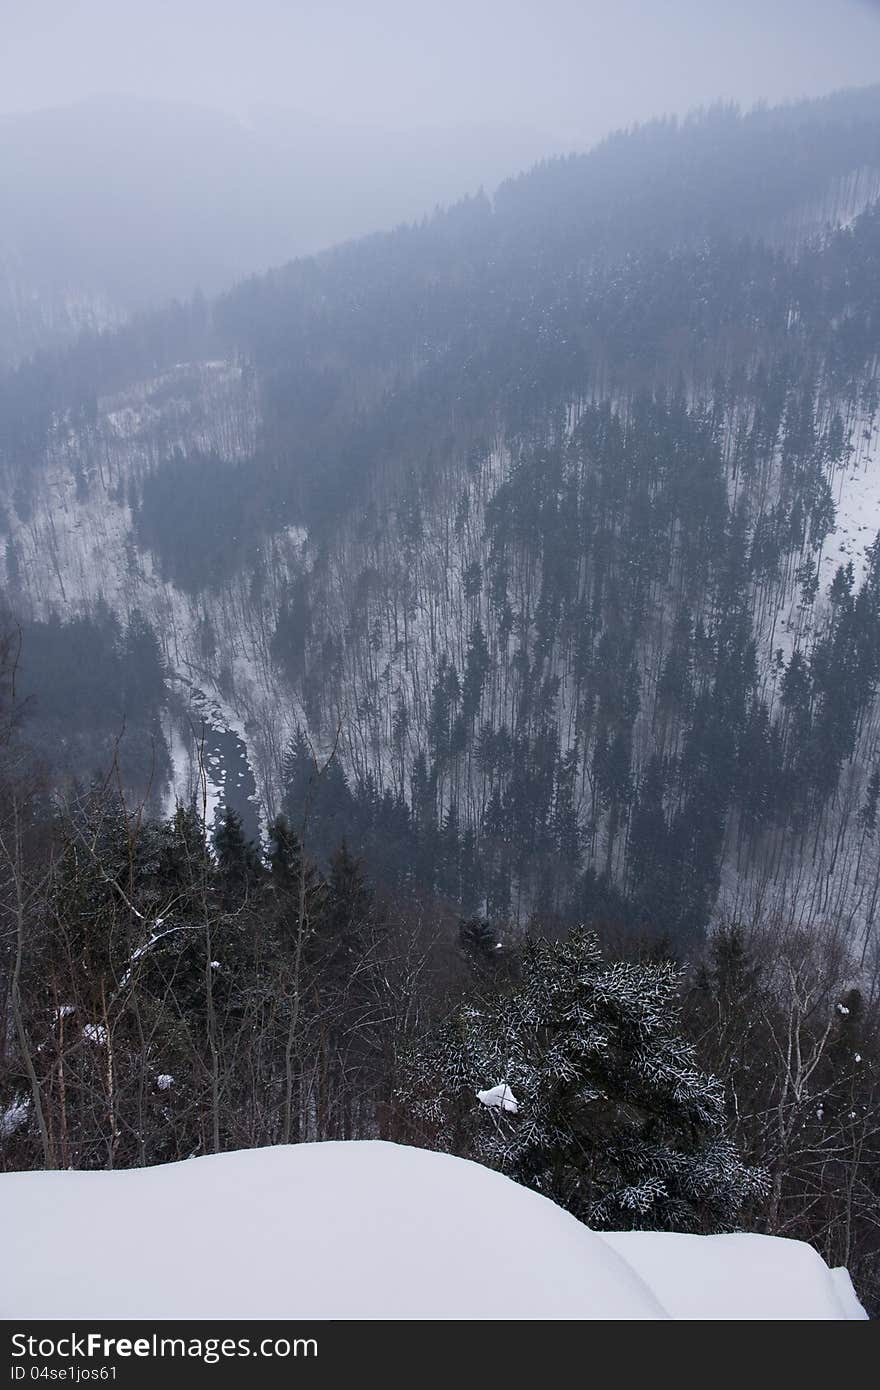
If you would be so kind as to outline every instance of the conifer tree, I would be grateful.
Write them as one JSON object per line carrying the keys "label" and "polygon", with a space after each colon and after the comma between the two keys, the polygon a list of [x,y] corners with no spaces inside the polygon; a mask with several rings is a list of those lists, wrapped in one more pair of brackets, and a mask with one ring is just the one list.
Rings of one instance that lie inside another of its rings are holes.
{"label": "conifer tree", "polygon": [[226,806],[214,835],[214,844],[221,881],[227,905],[231,906],[235,900],[243,898],[258,880],[260,873],[260,861],[255,847],[246,840],[240,816],[231,807]]}
{"label": "conifer tree", "polygon": [[[718,1080],[701,1072],[693,1048],[679,1033],[678,971],[670,964],[605,963],[595,936],[578,929],[564,942],[530,938],[523,949],[520,980],[485,1005],[464,1007],[415,1059],[406,1090],[416,1111],[436,1125],[440,1144],[456,1146],[561,1204],[588,1224],[603,1229],[647,1228],[686,1231],[718,1231],[732,1228],[747,1205],[762,1196],[768,1184],[763,1170],[746,1168],[725,1132],[723,1088]],[[474,1094],[501,1084],[510,1086],[518,1106],[516,1114],[480,1109]]]}

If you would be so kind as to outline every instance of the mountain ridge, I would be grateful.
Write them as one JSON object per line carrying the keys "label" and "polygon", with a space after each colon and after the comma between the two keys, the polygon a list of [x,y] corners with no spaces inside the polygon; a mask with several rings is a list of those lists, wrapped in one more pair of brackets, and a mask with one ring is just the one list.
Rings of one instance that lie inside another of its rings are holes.
{"label": "mountain ridge", "polygon": [[[45,617],[53,604],[144,609],[159,636],[167,669],[234,714],[266,816],[297,805],[299,730],[328,752],[338,727],[347,778],[313,818],[318,850],[342,827],[392,875],[415,873],[470,911],[643,914],[659,899],[673,936],[698,933],[720,905],[766,899],[766,879],[786,864],[781,900],[811,914],[842,913],[867,933],[878,893],[867,830],[840,846],[839,823],[857,824],[876,754],[874,560],[854,530],[838,536],[839,574],[825,546],[853,480],[874,499],[880,88],[774,113],[718,111],[612,138],[597,152],[538,167],[497,194],[468,198],[424,223],[346,245],[243,283],[211,305],[200,300],[25,365],[0,385],[3,460],[16,509],[8,522],[7,590],[30,617]],[[828,658],[853,664],[854,696],[840,721],[831,711]],[[186,709],[166,717],[166,740],[187,739]],[[606,165],[615,171],[601,203],[594,189]],[[193,774],[177,769],[178,793]]]}

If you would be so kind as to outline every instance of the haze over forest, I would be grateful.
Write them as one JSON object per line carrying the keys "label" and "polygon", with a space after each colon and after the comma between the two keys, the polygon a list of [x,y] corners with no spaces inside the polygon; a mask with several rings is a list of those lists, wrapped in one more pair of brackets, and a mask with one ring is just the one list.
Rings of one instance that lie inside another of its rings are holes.
{"label": "haze over forest", "polygon": [[245,10],[231,0],[196,0],[189,4],[50,0],[27,6],[4,0],[0,84],[0,361],[9,361],[87,326],[111,325],[137,310],[200,290],[210,295],[248,274],[343,240],[419,218],[483,186],[488,190],[542,158],[588,148],[612,130],[724,100],[750,105],[809,96],[874,80],[880,57],[879,18],[863,0],[748,0],[735,6],[675,0],[648,6],[629,0],[614,5],[555,0],[540,8],[523,0],[432,7],[393,1],[318,4],[260,0]]}
{"label": "haze over forest", "polygon": [[[212,1175],[295,1171],[291,1144],[381,1139],[477,1161],[542,1211],[605,1232],[746,1233],[808,1242],[798,1257],[836,1318],[880,1309],[880,90],[880,5],[861,0],[682,0],[428,5],[61,0],[0,4],[0,1186],[0,1195],[42,1184],[3,1184],[12,1169],[140,1169],[238,1149],[274,1149],[261,1163],[184,1164],[200,1200],[238,1235],[251,1218],[211,1188]],[[343,1162],[391,1175],[396,1151],[351,1145]],[[135,1189],[95,1179],[96,1212]],[[74,1283],[57,1267],[52,1306],[65,1316]],[[53,1228],[26,1281],[38,1299]],[[748,1241],[749,1264],[789,1247]],[[664,1297],[687,1304],[684,1283],[670,1272]],[[447,1158],[422,1170],[467,1182]],[[401,1307],[390,1278],[372,1306]],[[169,1169],[170,1210],[190,1209]],[[133,1249],[131,1289],[151,1270]]]}

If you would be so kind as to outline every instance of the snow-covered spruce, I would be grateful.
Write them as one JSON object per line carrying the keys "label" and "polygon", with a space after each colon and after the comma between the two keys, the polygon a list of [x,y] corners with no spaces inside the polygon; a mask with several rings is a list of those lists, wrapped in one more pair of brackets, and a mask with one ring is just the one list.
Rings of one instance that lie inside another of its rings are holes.
{"label": "snow-covered spruce", "polygon": [[[466,1006],[412,1060],[404,1095],[424,1134],[442,1148],[476,1157],[557,1202],[598,1229],[731,1230],[750,1201],[767,1192],[767,1173],[745,1166],[725,1131],[724,1093],[719,1081],[700,1072],[693,1048],[678,1033],[678,972],[671,964],[604,963],[596,937],[580,930],[564,941],[529,940],[523,949],[522,980],[482,1007]],[[505,1077],[493,1090],[474,1092],[484,1077]]]}

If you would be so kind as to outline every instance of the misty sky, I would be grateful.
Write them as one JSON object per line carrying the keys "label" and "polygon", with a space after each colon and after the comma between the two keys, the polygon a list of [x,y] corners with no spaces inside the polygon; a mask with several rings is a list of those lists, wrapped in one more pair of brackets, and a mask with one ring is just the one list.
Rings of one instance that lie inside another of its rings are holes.
{"label": "misty sky", "polygon": [[281,105],[345,123],[360,121],[400,127],[486,122],[516,123],[578,142],[633,121],[726,97],[750,104],[759,99],[776,100],[880,80],[880,5],[871,0],[507,0],[191,0],[0,0],[0,111],[25,111],[108,92],[189,101],[244,114],[255,104]]}

